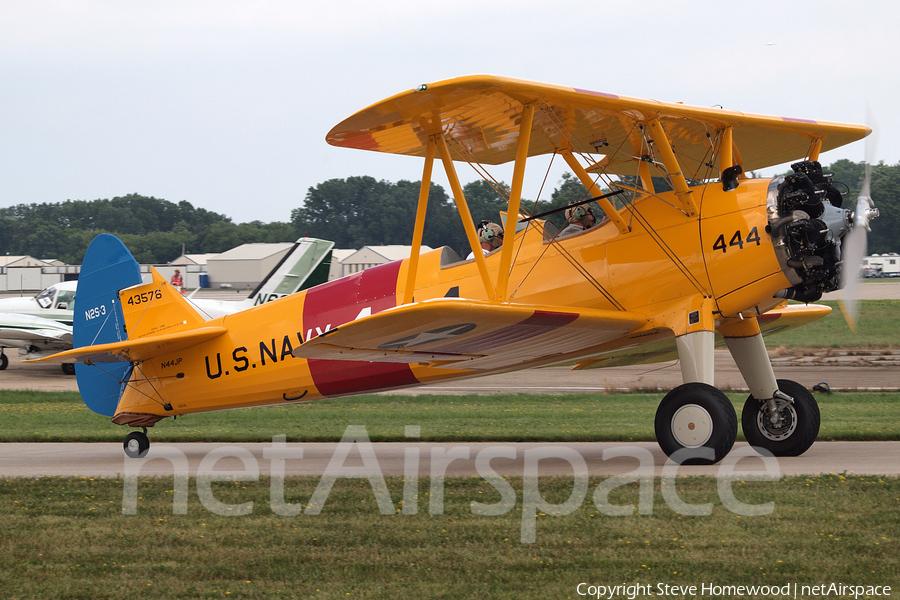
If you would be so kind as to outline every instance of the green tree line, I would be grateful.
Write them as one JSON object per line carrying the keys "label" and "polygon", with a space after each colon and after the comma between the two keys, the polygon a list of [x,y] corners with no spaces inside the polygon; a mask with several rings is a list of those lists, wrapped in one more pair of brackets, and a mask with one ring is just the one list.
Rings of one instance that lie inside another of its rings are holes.
{"label": "green tree line", "polygon": [[[13,255],[27,254],[41,258],[56,258],[70,264],[80,264],[91,238],[104,231],[118,235],[141,263],[166,263],[186,251],[190,253],[216,253],[250,242],[290,242],[303,235],[333,240],[338,248],[359,248],[366,245],[410,244],[421,183],[402,180],[395,183],[364,176],[328,180],[308,189],[303,205],[292,211],[290,223],[257,221],[235,224],[227,216],[196,207],[185,201],[177,203],[136,194],[108,199],[67,201],[62,203],[24,204],[0,209],[0,252]],[[869,253],[900,252],[900,165],[879,164],[872,167],[871,194],[882,215],[873,222],[869,242]],[[447,244],[463,256],[470,250],[454,202],[442,186],[433,184],[430,189],[423,243],[436,248]],[[500,212],[506,209],[506,184],[478,181],[464,185],[464,193],[475,224],[484,219],[500,222]],[[571,174],[565,173],[548,199],[522,199],[522,213],[538,214],[587,197],[585,187]],[[848,188],[844,207],[853,206],[862,184],[865,165],[841,159],[825,169]],[[561,226],[564,217],[559,212],[548,219]]]}
{"label": "green tree line", "polygon": [[140,263],[165,263],[178,257],[183,249],[192,253],[212,253],[225,251],[243,243],[293,241],[298,237],[291,223],[264,223],[257,221],[235,224],[226,216],[194,206],[185,201],[174,203],[156,198],[132,194],[111,199],[65,201],[61,203],[22,204],[0,210],[0,253],[14,255],[30,255],[40,258],[55,258],[69,264],[80,264],[91,240],[100,233],[112,233],[120,237]]}

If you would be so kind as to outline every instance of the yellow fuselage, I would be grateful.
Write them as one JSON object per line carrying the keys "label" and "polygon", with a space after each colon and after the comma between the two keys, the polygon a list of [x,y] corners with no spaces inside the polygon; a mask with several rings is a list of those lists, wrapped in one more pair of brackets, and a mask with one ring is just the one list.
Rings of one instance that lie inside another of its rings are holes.
{"label": "yellow fuselage", "polygon": [[[632,229],[624,234],[608,220],[578,235],[548,241],[543,222],[534,222],[514,236],[507,233],[506,244],[514,244],[507,303],[632,311],[647,316],[647,325],[607,347],[610,351],[633,343],[641,336],[669,337],[714,328],[730,317],[761,314],[779,303],[772,295],[791,285],[780,267],[766,228],[767,179],[747,179],[735,190],[725,193],[718,182],[691,188],[700,215],[686,216],[673,192],[643,197],[619,212]],[[363,315],[374,314],[400,303],[406,285],[408,260],[377,267],[207,323],[227,327],[226,334],[188,349],[142,362],[140,370],[152,386],[135,378],[120,400],[117,412],[169,416],[220,409],[284,403],[416,385],[454,377],[469,377],[490,372],[411,365],[294,358],[290,352],[305,340]],[[487,300],[487,292],[474,260],[441,264],[445,252],[440,249],[420,255],[415,286],[414,301],[450,296]],[[489,272],[496,284],[500,252],[485,257]],[[167,411],[161,398],[172,406]]]}

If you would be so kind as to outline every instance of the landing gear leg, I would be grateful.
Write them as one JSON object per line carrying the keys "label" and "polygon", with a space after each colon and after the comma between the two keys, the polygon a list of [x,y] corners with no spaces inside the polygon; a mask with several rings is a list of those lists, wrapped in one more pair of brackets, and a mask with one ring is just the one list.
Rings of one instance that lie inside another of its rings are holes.
{"label": "landing gear leg", "polygon": [[761,334],[748,337],[725,338],[729,349],[751,392],[743,408],[741,421],[744,434],[751,446],[764,449],[776,456],[798,456],[803,453],[815,442],[820,426],[820,413],[814,396],[801,385],[789,380],[776,380]]}
{"label": "landing gear leg", "polygon": [[149,450],[150,444],[146,428],[142,428],[142,432],[135,431],[128,434],[125,439],[124,444],[124,450],[126,455],[130,458],[144,458]]}
{"label": "landing gear leg", "polygon": [[683,379],[683,383],[698,382],[714,385],[714,367],[715,333],[711,331],[699,331],[686,334],[675,338]]}

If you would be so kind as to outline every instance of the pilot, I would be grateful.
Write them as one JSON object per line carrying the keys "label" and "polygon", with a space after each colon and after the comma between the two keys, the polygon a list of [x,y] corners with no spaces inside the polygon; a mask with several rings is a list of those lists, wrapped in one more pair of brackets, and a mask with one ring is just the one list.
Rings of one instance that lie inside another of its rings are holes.
{"label": "pilot", "polygon": [[[484,220],[479,224],[478,235],[482,250],[485,255],[500,247],[503,243],[504,232],[501,226],[488,220]],[[470,252],[466,260],[474,258],[474,253]]]}
{"label": "pilot", "polygon": [[[579,233],[594,226],[596,219],[592,209],[589,205],[585,204],[574,206],[570,206],[565,212],[567,226],[559,232],[558,237],[563,237]],[[574,201],[569,204],[574,204]]]}

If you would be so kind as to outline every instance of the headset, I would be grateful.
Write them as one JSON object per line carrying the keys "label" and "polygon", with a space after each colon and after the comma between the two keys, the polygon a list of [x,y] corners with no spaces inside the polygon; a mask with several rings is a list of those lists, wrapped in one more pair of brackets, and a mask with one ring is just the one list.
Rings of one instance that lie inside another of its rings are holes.
{"label": "headset", "polygon": [[[494,242],[495,239],[499,237],[502,242],[503,234],[502,228],[488,220],[482,220],[479,226],[479,235],[482,240],[489,243],[494,247],[497,247]],[[498,231],[488,225],[494,225]]]}
{"label": "headset", "polygon": [[587,214],[595,215],[591,207],[587,205],[578,205],[567,210],[567,221],[572,222],[581,222]]}

